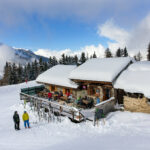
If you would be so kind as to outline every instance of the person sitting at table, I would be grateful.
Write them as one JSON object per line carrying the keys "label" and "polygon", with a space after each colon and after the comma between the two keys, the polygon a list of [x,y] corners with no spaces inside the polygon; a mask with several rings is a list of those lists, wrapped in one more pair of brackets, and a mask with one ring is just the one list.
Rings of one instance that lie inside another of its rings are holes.
{"label": "person sitting at table", "polygon": [[89,101],[88,108],[92,108],[94,104],[94,102],[93,98],[88,98]]}
{"label": "person sitting at table", "polygon": [[80,95],[77,100],[77,105],[82,105],[82,99]]}
{"label": "person sitting at table", "polygon": [[60,91],[59,90],[58,99],[61,99],[59,98],[63,96],[63,93],[64,92]]}
{"label": "person sitting at table", "polygon": [[71,93],[68,97],[67,102],[69,103],[73,97],[72,98],[72,94]]}
{"label": "person sitting at table", "polygon": [[71,93],[68,97],[69,101],[70,100],[73,98]]}
{"label": "person sitting at table", "polygon": [[63,92],[61,90],[59,93],[60,97],[63,96]]}
{"label": "person sitting at table", "polygon": [[70,92],[71,91],[67,90],[66,95],[68,98],[70,96]]}

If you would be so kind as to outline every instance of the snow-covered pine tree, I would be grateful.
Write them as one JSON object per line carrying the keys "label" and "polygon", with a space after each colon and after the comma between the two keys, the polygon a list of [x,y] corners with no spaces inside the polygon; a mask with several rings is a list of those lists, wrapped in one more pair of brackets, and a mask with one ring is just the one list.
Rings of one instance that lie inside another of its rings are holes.
{"label": "snow-covered pine tree", "polygon": [[137,54],[137,55],[134,56],[135,60],[137,61],[141,61],[142,60],[142,56],[140,50]]}
{"label": "snow-covered pine tree", "polygon": [[53,56],[52,62],[52,66],[54,66],[58,64],[58,62],[55,56]]}
{"label": "snow-covered pine tree", "polygon": [[53,64],[53,60],[51,56],[50,55],[49,60],[48,64],[49,62],[48,68],[51,68]]}

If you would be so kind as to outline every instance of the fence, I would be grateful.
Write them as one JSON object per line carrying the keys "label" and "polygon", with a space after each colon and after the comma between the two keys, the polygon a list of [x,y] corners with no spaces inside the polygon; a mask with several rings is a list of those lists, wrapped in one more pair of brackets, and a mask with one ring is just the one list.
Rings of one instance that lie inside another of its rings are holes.
{"label": "fence", "polygon": [[[34,95],[34,96],[24,93],[21,92],[20,95],[20,99],[23,100],[27,100],[25,101],[30,102],[30,105],[34,107],[34,110],[38,112],[39,115],[43,114],[42,113],[46,113],[48,114],[48,118],[51,118],[51,114],[54,114],[58,116],[66,116],[71,119],[71,120],[76,122],[80,122],[84,120],[85,120],[85,119],[84,115],[80,112],[80,110],[74,107],[69,106],[65,105],[62,105],[56,102],[52,102],[47,100],[43,98],[38,97]],[[42,109],[42,112],[41,111]]]}

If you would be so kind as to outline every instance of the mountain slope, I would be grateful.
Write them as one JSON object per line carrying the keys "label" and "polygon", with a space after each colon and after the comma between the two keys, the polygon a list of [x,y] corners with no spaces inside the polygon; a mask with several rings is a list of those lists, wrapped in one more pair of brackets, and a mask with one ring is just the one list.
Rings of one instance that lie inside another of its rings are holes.
{"label": "mountain slope", "polygon": [[30,50],[22,49],[18,48],[14,48],[6,45],[4,44],[0,44],[0,78],[2,77],[5,64],[6,64],[6,60],[8,62],[19,64],[25,65],[25,63],[26,65],[29,61],[30,63],[36,60],[38,61],[41,57],[42,59],[42,60],[47,62],[48,60],[48,58],[34,54],[35,53]]}

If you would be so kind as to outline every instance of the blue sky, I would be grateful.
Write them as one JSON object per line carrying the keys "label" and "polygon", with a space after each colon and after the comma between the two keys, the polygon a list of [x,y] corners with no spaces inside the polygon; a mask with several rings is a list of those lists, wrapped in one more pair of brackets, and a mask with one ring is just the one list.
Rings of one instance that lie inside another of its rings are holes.
{"label": "blue sky", "polygon": [[[138,36],[142,37],[146,33],[150,33],[150,25],[148,24],[150,16],[150,1],[148,0],[91,0],[75,0],[77,1],[69,0],[7,0],[0,0],[0,42],[13,46],[20,48],[24,48],[31,49],[35,51],[39,49],[48,49],[54,51],[61,51],[66,49],[70,49],[73,51],[83,49],[87,46],[93,45],[97,48],[100,43],[104,48],[109,47],[113,49],[115,47],[128,45],[126,46],[132,49],[137,49],[137,46],[133,39]],[[144,37],[145,43],[139,49],[145,48],[146,43],[148,43],[149,36],[147,36],[146,39]],[[127,41],[129,37],[134,42]],[[139,41],[142,42],[140,38]]]}

